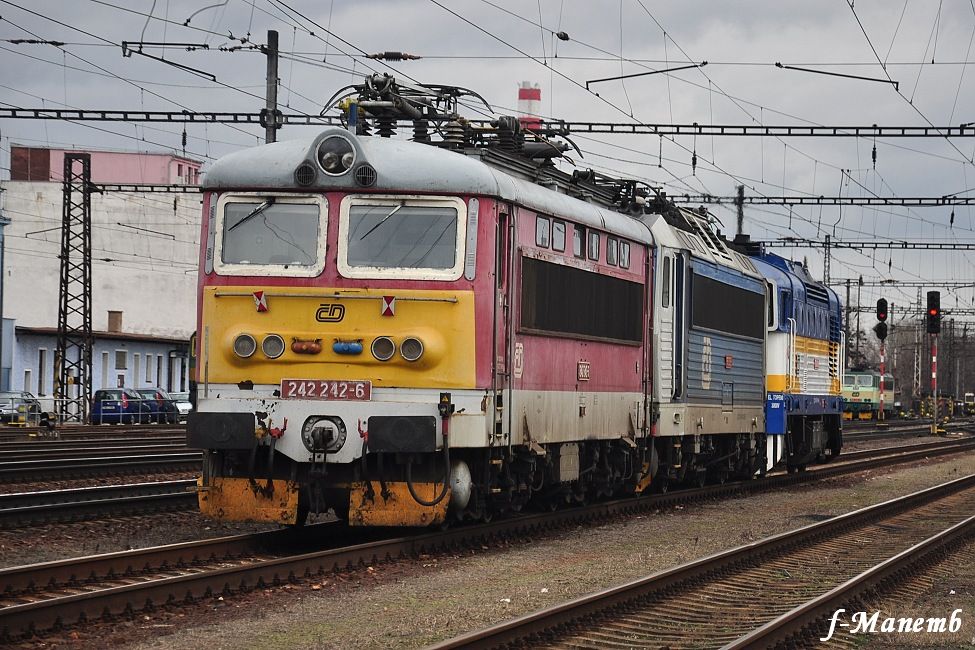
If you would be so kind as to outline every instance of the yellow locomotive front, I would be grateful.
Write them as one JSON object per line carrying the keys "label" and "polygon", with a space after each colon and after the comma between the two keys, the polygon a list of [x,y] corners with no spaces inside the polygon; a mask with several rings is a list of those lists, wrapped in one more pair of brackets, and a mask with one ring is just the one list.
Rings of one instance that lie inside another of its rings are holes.
{"label": "yellow locomotive front", "polygon": [[[205,450],[199,497],[203,513],[223,520],[301,523],[307,513],[330,510],[359,525],[426,525],[444,520],[448,506],[467,507],[471,471],[460,458],[450,461],[446,433],[477,443],[489,437],[484,407],[491,370],[478,360],[478,320],[492,321],[491,278],[476,273],[478,238],[493,236],[493,229],[478,233],[479,200],[460,191],[491,185],[480,165],[460,155],[402,141],[360,138],[334,127],[311,140],[270,144],[228,156],[217,162],[207,176],[199,303],[197,409],[188,424],[189,445]],[[482,348],[491,346],[490,326],[480,328]],[[480,281],[488,291],[474,291]]]}

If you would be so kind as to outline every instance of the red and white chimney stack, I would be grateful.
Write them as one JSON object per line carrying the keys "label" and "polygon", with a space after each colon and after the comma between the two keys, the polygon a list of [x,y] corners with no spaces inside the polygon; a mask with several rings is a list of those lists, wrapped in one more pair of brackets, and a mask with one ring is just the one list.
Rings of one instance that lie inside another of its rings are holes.
{"label": "red and white chimney stack", "polygon": [[541,127],[542,121],[540,116],[541,100],[541,91],[539,85],[526,81],[519,83],[518,96],[518,106],[519,120],[523,128],[533,129]]}

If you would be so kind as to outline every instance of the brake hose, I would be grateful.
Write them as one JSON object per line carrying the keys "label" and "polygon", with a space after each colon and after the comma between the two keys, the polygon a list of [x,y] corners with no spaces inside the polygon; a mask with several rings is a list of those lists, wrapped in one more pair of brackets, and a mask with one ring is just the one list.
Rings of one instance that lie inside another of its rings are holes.
{"label": "brake hose", "polygon": [[413,455],[410,453],[406,468],[406,480],[408,489],[413,499],[420,505],[429,507],[438,505],[447,495],[449,486],[450,470],[449,447],[445,435],[444,444],[444,450],[445,472],[443,487],[439,495],[434,499],[430,501],[423,499],[417,494],[412,481],[412,473]]}

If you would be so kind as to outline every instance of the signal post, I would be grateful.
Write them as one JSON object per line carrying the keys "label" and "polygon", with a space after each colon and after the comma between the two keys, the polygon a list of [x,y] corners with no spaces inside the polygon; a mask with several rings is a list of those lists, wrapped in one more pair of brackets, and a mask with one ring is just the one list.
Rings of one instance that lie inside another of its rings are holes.
{"label": "signal post", "polygon": [[879,389],[879,400],[878,421],[884,421],[885,393],[885,342],[888,332],[888,326],[886,322],[888,314],[888,304],[886,299],[880,298],[877,302],[877,316],[878,322],[874,330],[880,342]]}
{"label": "signal post", "polygon": [[932,434],[937,435],[939,431],[938,426],[938,410],[937,365],[937,346],[941,323],[940,291],[928,291],[927,296],[926,330],[931,336],[931,355],[932,363],[931,388],[933,400],[933,411]]}

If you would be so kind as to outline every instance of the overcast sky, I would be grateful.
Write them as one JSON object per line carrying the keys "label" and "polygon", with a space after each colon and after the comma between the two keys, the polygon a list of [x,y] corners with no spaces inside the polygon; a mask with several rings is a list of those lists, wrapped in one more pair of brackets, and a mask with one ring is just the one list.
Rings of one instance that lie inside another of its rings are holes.
{"label": "overcast sky", "polygon": [[[385,1],[309,0],[105,0],[0,0],[0,106],[152,110],[257,111],[263,106],[265,59],[257,50],[219,51],[220,47],[265,43],[267,29],[279,30],[281,52],[279,101],[285,111],[317,113],[333,92],[371,70],[392,71],[360,54],[389,50],[409,52],[423,59],[392,64],[398,77],[464,86],[480,92],[500,114],[513,112],[520,80],[541,85],[543,113],[568,120],[658,123],[943,126],[975,121],[975,71],[966,70],[975,35],[975,4],[970,0],[858,0],[852,8],[846,0],[667,1],[490,0],[389,0]],[[754,195],[937,196],[959,192],[975,185],[975,139],[909,139],[682,137],[673,142],[652,136],[582,135],[573,138],[585,153],[578,165],[650,180],[672,194],[694,191],[730,196],[740,182]],[[949,228],[951,208],[863,208],[746,206],[746,229],[755,238],[833,234],[838,239],[975,241],[975,209],[959,206]],[[0,120],[0,178],[9,178],[9,144],[180,150],[181,125]],[[841,252],[833,258],[832,277],[975,280],[973,252]],[[262,141],[262,129],[223,125],[188,125],[187,154],[207,161]],[[207,44],[210,49],[146,48],[147,52],[216,76],[217,82],[145,57],[122,57],[121,41]],[[704,62],[707,67],[595,85],[599,96],[584,90],[585,80]],[[856,80],[776,68],[775,62],[899,82],[899,92],[889,83]],[[944,306],[973,306],[975,291],[966,288],[944,296]],[[822,251],[789,250],[782,254],[808,259],[814,274],[822,274]],[[886,288],[883,295],[900,305],[916,297],[916,289]],[[285,127],[279,139],[311,136],[313,127]],[[735,229],[734,211],[715,206],[727,233]],[[65,41],[65,46],[9,43],[23,38]],[[881,290],[863,288],[861,302],[872,303]],[[698,165],[692,173],[690,152],[697,151]],[[558,30],[568,33],[568,42],[553,37]],[[870,156],[876,143],[876,169]]]}

